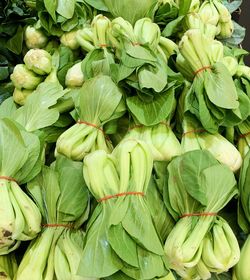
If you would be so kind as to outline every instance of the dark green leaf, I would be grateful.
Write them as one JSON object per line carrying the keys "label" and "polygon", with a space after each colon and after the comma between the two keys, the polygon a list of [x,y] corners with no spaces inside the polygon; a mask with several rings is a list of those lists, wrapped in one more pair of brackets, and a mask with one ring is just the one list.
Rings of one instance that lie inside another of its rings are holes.
{"label": "dark green leaf", "polygon": [[16,54],[20,54],[22,50],[23,40],[23,29],[20,25],[17,29],[16,34],[6,42],[8,43],[6,44],[9,50]]}
{"label": "dark green leaf", "polygon": [[169,37],[176,33],[182,28],[181,23],[184,17],[185,16],[179,16],[178,18],[174,20],[167,24],[163,31],[162,32],[162,36],[167,37]]}

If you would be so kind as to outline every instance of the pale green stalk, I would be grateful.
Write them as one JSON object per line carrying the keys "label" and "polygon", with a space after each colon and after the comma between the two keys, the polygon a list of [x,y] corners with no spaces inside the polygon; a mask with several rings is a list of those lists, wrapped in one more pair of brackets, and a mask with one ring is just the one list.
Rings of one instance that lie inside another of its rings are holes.
{"label": "pale green stalk", "polygon": [[93,41],[96,48],[104,47],[105,48],[108,43],[107,35],[108,29],[109,29],[111,25],[111,21],[106,17],[100,14],[96,16],[93,18],[91,25],[93,32]]}
{"label": "pale green stalk", "polygon": [[81,61],[77,63],[70,68],[69,69],[66,74],[65,79],[65,85],[68,87],[81,87],[83,84],[85,80],[84,75],[81,68],[82,62],[83,61]]}
{"label": "pale green stalk", "polygon": [[25,64],[28,69],[34,72],[39,75],[45,75],[49,74],[52,70],[52,58],[50,54],[46,51],[42,49],[30,49],[25,55],[23,59]]}
{"label": "pale green stalk", "polygon": [[69,32],[65,32],[60,38],[60,42],[64,45],[68,47],[73,50],[75,50],[79,48],[80,46],[76,38],[77,34],[77,30],[73,30]]}
{"label": "pale green stalk", "polygon": [[250,278],[249,260],[250,256],[250,235],[248,235],[248,237],[243,246],[241,249],[240,258],[239,262],[236,265],[234,269],[234,280],[249,280]]}
{"label": "pale green stalk", "polygon": [[24,64],[17,64],[14,68],[13,72],[10,76],[10,78],[16,88],[21,89],[27,89],[31,90],[36,88],[42,81],[44,79],[40,76],[37,76],[34,72],[30,71]]}
{"label": "pale green stalk", "polygon": [[193,71],[194,72],[202,68],[203,67],[202,63],[199,58],[189,38],[190,32],[188,33],[186,32],[184,36],[183,36],[179,46],[180,52],[192,69]]}
{"label": "pale green stalk", "polygon": [[24,40],[26,44],[26,46],[30,49],[40,48],[44,48],[46,45],[48,41],[48,39],[46,35],[40,30],[42,29],[36,29],[35,27],[31,26],[27,26],[24,33]]}
{"label": "pale green stalk", "polygon": [[15,88],[13,94],[13,98],[16,103],[20,105],[24,105],[28,96],[32,94],[33,90],[29,90],[25,89],[21,90],[22,89]]}

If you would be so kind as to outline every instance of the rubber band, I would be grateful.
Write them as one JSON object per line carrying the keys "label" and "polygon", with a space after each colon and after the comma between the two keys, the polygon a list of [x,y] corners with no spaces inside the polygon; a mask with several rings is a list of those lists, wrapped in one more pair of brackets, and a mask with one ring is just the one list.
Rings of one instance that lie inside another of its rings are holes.
{"label": "rubber band", "polygon": [[196,129],[198,130],[194,130],[188,131],[183,133],[182,136],[183,137],[188,134],[195,133],[202,133],[207,131],[203,129]]}
{"label": "rubber band", "polygon": [[42,227],[49,228],[66,227],[64,228],[73,228],[73,224],[43,224]]}
{"label": "rubber band", "polygon": [[[137,128],[141,128],[145,126],[141,124],[137,125],[135,125],[131,127],[128,129],[129,131]],[[169,124],[166,122],[161,122],[158,124],[162,124],[168,127],[169,127]]]}
{"label": "rubber band", "polygon": [[135,46],[139,46],[142,45],[138,42],[132,42],[132,45]]}
{"label": "rubber band", "polygon": [[99,47],[101,48],[103,48],[112,47],[106,44],[100,44]]}
{"label": "rubber band", "polygon": [[104,130],[96,125],[85,121],[79,120],[78,119],[77,123],[82,124],[87,124],[85,125],[93,127],[99,130],[103,133],[104,133]]}
{"label": "rubber band", "polygon": [[144,196],[144,193],[142,192],[123,192],[125,193],[120,193],[113,195],[109,195],[102,198],[96,201],[98,202],[102,202],[106,201],[110,199],[124,196],[135,195]]}
{"label": "rubber band", "polygon": [[0,176],[0,180],[1,179],[9,181],[12,181],[18,184],[18,183],[14,178],[6,176]]}
{"label": "rubber band", "polygon": [[204,71],[208,69],[211,69],[211,66],[205,66],[201,68],[194,72],[194,76],[195,76],[199,73]]}
{"label": "rubber band", "polygon": [[250,136],[250,132],[248,132],[244,134],[240,134],[239,137],[240,138],[246,138],[249,134]]}
{"label": "rubber band", "polygon": [[212,213],[206,212],[202,213],[188,213],[184,214],[178,218],[181,219],[187,217],[194,217],[192,216],[200,217],[205,216],[203,217],[213,216],[217,216],[217,213],[211,212]]}
{"label": "rubber band", "polygon": [[79,124],[87,124],[85,125],[93,127],[95,128],[102,132],[104,135],[106,140],[110,142],[112,145],[112,142],[109,137],[105,134],[104,130],[96,125],[85,121],[79,120],[76,122]]}

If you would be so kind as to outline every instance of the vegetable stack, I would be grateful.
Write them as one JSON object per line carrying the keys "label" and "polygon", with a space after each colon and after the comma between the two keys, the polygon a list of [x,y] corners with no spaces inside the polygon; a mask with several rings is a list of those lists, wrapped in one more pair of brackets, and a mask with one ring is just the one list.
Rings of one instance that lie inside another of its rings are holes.
{"label": "vegetable stack", "polygon": [[241,47],[246,29],[235,22],[242,0],[142,0],[138,1],[124,0],[5,0],[0,2],[0,279],[19,280],[194,280],[220,279],[249,280],[249,188],[248,184],[250,156],[250,67],[244,64],[245,58],[249,53]]}

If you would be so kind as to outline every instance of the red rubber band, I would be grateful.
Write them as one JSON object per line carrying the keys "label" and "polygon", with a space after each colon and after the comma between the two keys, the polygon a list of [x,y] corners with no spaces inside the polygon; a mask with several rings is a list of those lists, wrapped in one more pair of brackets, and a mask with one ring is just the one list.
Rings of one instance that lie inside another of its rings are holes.
{"label": "red rubber band", "polygon": [[73,225],[71,224],[43,224],[42,227],[48,227],[46,228],[52,227],[50,228],[58,227],[73,228]]}
{"label": "red rubber band", "polygon": [[203,129],[196,129],[198,130],[194,130],[188,131],[182,134],[184,135],[182,135],[184,138],[185,135],[193,133],[202,133],[207,131]]}
{"label": "red rubber band", "polygon": [[9,181],[12,181],[18,184],[18,183],[14,178],[6,176],[0,176],[0,180],[1,179]]}
{"label": "red rubber band", "polygon": [[85,121],[79,120],[76,122],[80,124],[85,124],[89,126],[93,127],[99,130],[104,133],[104,130],[96,125]]}
{"label": "red rubber band", "polygon": [[250,136],[250,132],[247,133],[239,135],[239,138],[244,138],[248,136],[249,134]]}
{"label": "red rubber band", "polygon": [[113,198],[122,197],[122,196],[135,195],[144,196],[144,193],[142,192],[123,192],[125,193],[120,193],[113,195],[106,196],[96,201],[99,202],[103,202]]}
{"label": "red rubber band", "polygon": [[178,218],[182,219],[181,218],[190,217],[197,216],[197,217],[206,216],[204,217],[209,216],[217,216],[217,213],[212,213],[214,212],[209,213],[208,211],[208,213],[204,212],[205,213],[188,213],[184,214]]}
{"label": "red rubber band", "polygon": [[194,76],[195,76],[199,73],[204,71],[208,69],[211,69],[211,66],[204,66],[206,67],[202,67],[202,68],[197,70],[197,71],[194,72]]}

